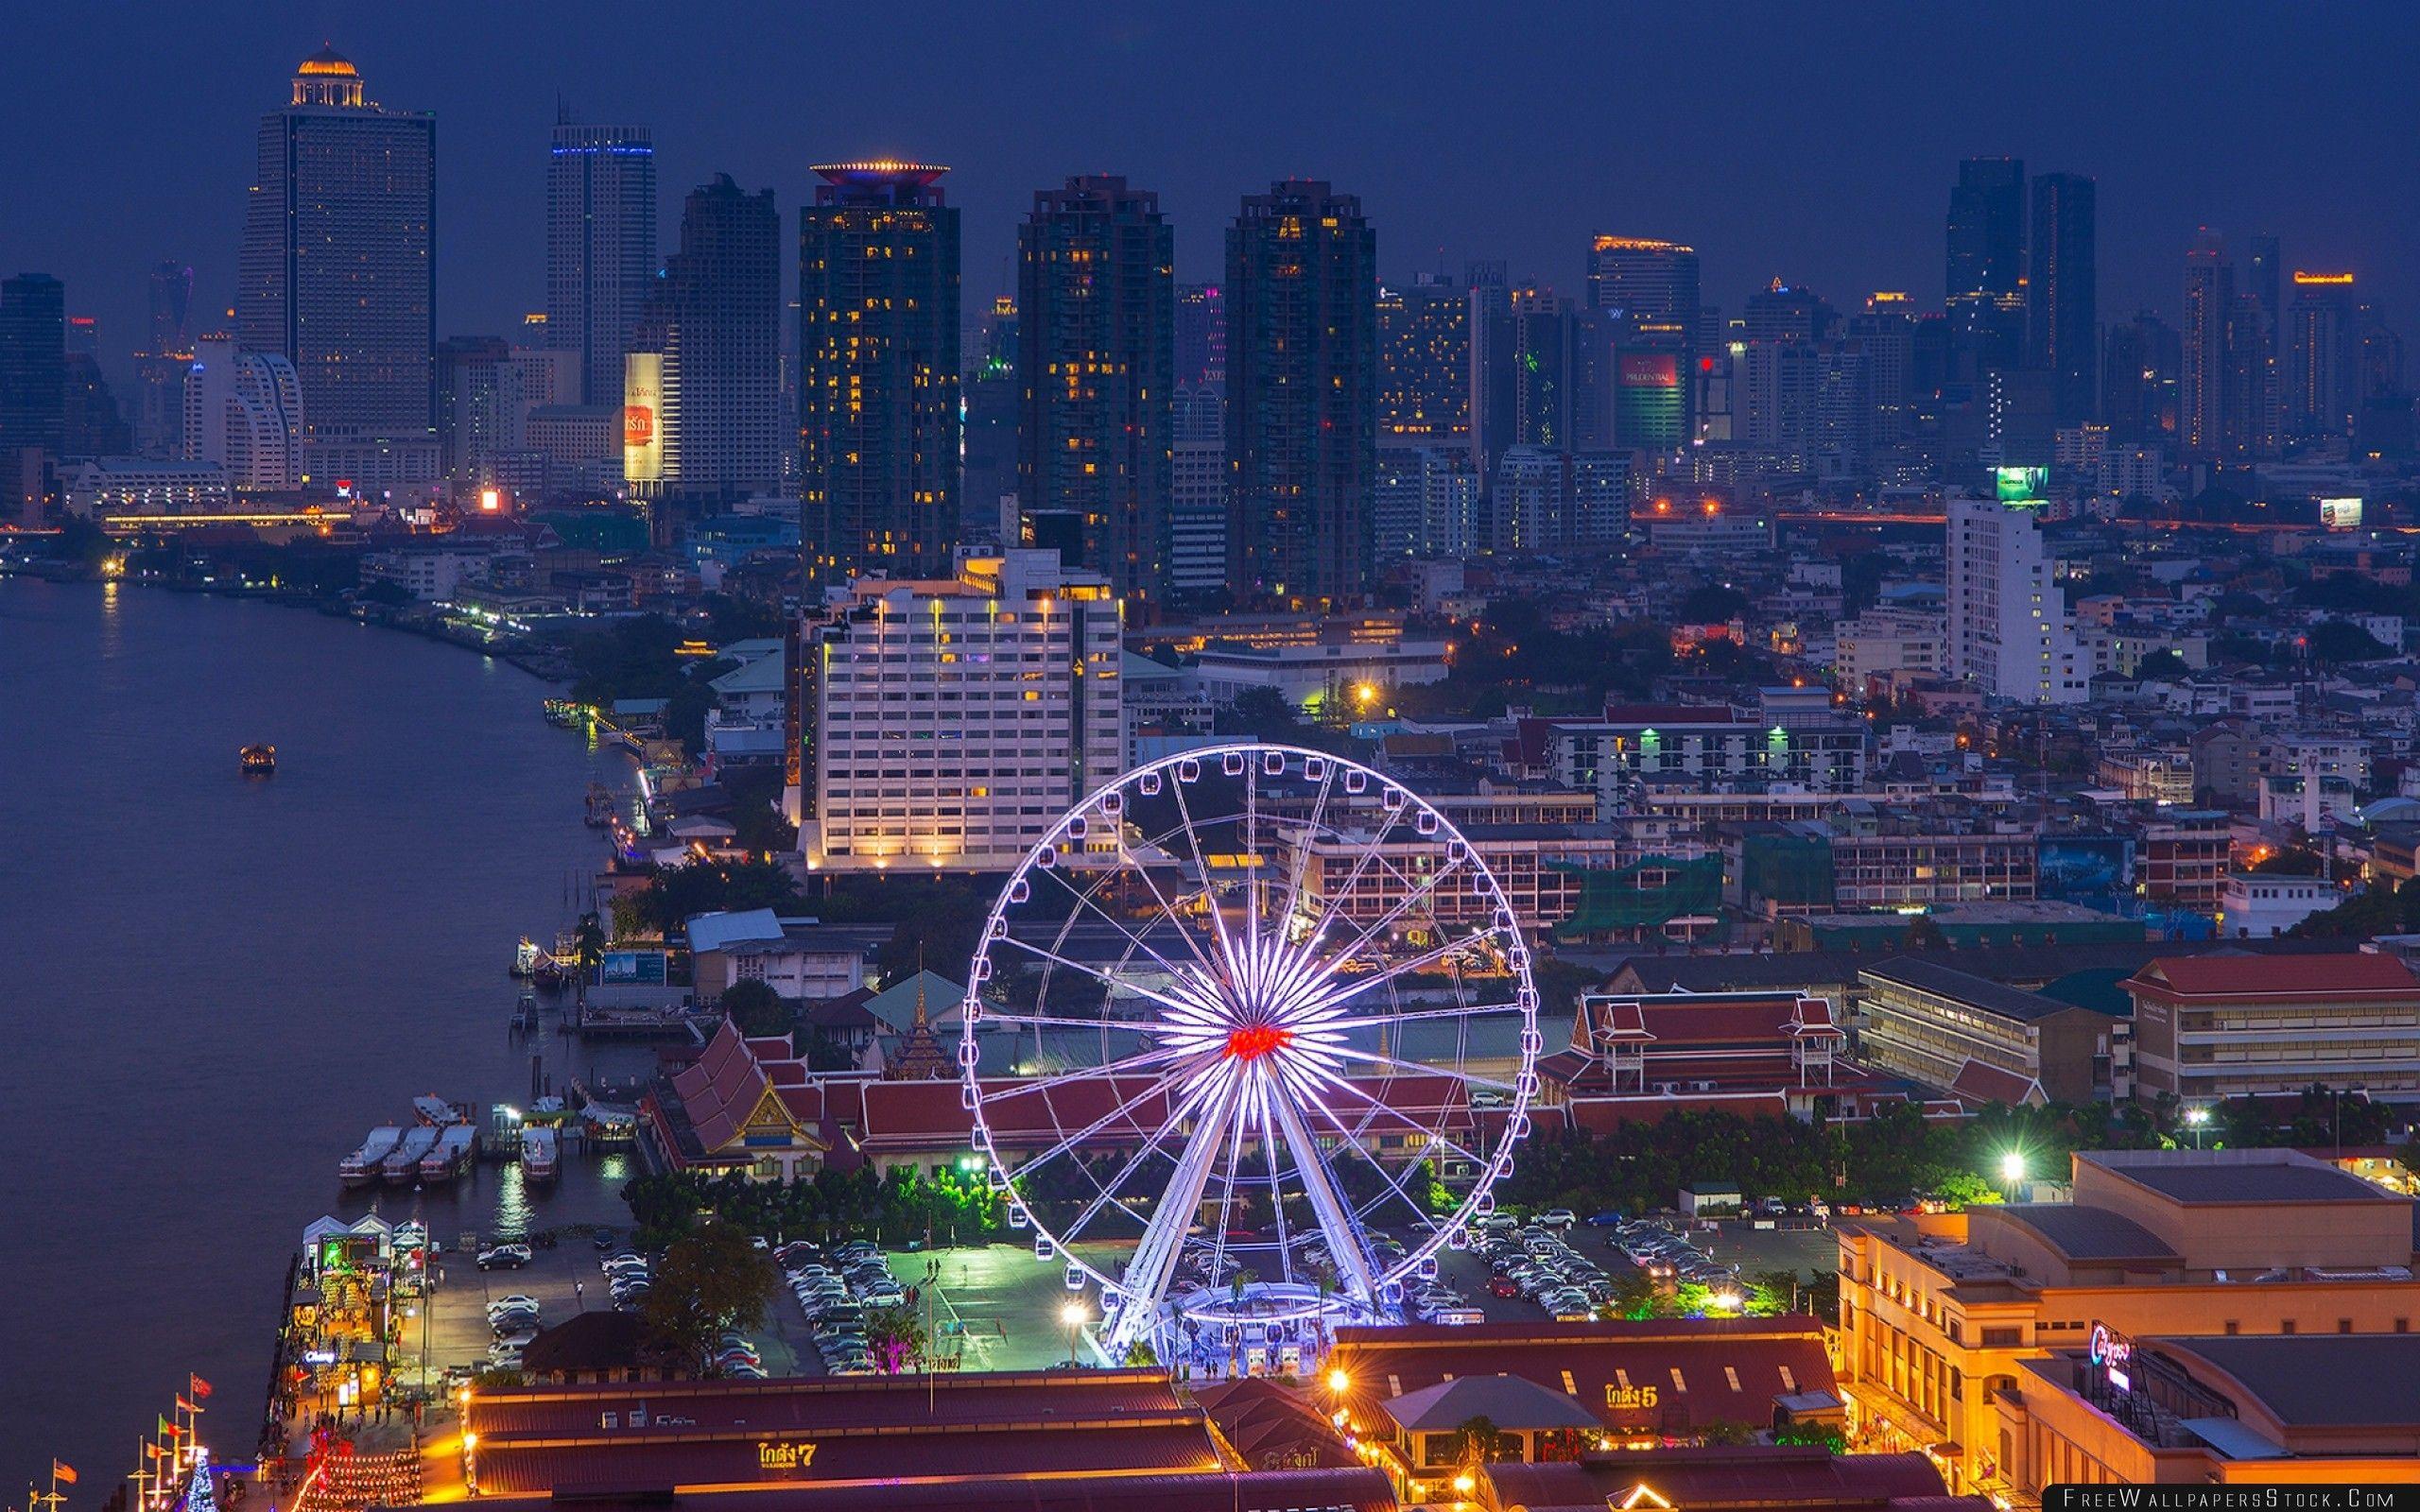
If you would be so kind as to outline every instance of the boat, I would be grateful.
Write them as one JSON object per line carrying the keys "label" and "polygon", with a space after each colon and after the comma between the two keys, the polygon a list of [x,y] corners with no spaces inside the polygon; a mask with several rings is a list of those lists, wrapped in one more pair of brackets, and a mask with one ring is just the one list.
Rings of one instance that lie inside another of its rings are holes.
{"label": "boat", "polygon": [[372,1129],[360,1146],[343,1158],[339,1165],[339,1175],[345,1188],[359,1188],[378,1179],[380,1164],[401,1141],[404,1131],[397,1125],[383,1125]]}
{"label": "boat", "polygon": [[559,1140],[556,1128],[533,1125],[522,1130],[520,1159],[525,1177],[531,1182],[552,1180],[559,1172]]}
{"label": "boat", "polygon": [[616,818],[616,801],[612,792],[599,783],[592,782],[586,792],[584,822],[590,828],[609,828]]}
{"label": "boat", "polygon": [[457,1123],[444,1125],[438,1133],[435,1146],[423,1157],[418,1165],[418,1175],[422,1184],[435,1184],[452,1180],[475,1158],[476,1143],[475,1132],[468,1124]]}
{"label": "boat", "polygon": [[273,745],[257,743],[244,746],[239,751],[239,765],[245,775],[267,775],[274,772],[276,765],[276,748]]}
{"label": "boat", "polygon": [[406,1131],[398,1144],[381,1160],[379,1168],[383,1179],[389,1184],[409,1184],[418,1178],[422,1162],[438,1143],[440,1131],[432,1125],[420,1125]]}
{"label": "boat", "polygon": [[467,1122],[465,1115],[457,1106],[433,1094],[425,1094],[413,1099],[414,1114],[422,1125],[441,1127]]}

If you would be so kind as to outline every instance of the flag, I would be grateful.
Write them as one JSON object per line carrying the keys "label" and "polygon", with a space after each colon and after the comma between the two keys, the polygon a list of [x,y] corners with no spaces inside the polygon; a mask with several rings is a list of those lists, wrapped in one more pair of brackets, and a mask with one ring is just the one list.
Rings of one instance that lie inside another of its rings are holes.
{"label": "flag", "polygon": [[190,1394],[194,1400],[199,1401],[206,1399],[211,1395],[213,1388],[207,1381],[198,1375],[189,1375],[189,1384]]}
{"label": "flag", "polygon": [[78,1480],[74,1467],[54,1458],[51,1468],[53,1480],[61,1484],[74,1485]]}
{"label": "flag", "polygon": [[201,1410],[182,1396],[178,1396],[176,1400],[176,1407],[178,1411],[184,1413],[193,1413]]}
{"label": "flag", "polygon": [[182,1430],[169,1422],[164,1415],[157,1418],[158,1426],[157,1431],[173,1438],[182,1436]]}
{"label": "flag", "polygon": [[158,1444],[147,1442],[144,1446],[148,1457],[156,1459],[162,1457],[164,1452]]}

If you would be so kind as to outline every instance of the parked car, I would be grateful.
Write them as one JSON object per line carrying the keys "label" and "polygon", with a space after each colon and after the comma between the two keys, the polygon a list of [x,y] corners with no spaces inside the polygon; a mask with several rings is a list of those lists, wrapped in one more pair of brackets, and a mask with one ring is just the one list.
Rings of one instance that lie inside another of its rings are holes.
{"label": "parked car", "polygon": [[477,1267],[482,1271],[499,1268],[518,1269],[528,1264],[533,1257],[529,1246],[518,1244],[506,1244],[478,1251],[475,1258]]}

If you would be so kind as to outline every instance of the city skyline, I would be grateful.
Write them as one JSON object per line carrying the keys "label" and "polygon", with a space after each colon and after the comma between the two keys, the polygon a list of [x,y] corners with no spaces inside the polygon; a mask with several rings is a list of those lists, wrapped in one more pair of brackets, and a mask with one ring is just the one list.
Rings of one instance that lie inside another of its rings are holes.
{"label": "city skyline", "polygon": [[[392,109],[435,112],[446,142],[439,219],[439,335],[501,334],[544,303],[543,163],[560,96],[576,119],[641,121],[655,129],[663,165],[658,245],[671,245],[679,190],[725,170],[747,188],[773,187],[784,218],[810,194],[810,163],[894,150],[947,164],[966,226],[966,309],[1013,288],[1015,224],[1032,193],[1078,172],[1114,172],[1158,192],[1175,234],[1179,281],[1219,277],[1219,236],[1237,198],[1280,176],[1321,177],[1359,197],[1381,235],[1380,272],[1392,281],[1488,256],[1572,298],[1583,294],[1588,238],[1599,232],[1675,238],[1700,249],[1706,302],[1729,308],[1772,276],[1817,288],[1841,309],[1887,286],[1933,303],[1947,189],[1962,158],[2003,155],[2099,180],[2103,321],[2147,307],[2175,318],[2177,260],[2198,224],[2280,241],[2287,266],[2351,267],[2393,314],[2414,307],[2415,271],[2394,262],[2393,204],[2407,198],[2420,161],[2357,80],[2390,77],[2410,44],[2346,25],[2264,39],[2256,66],[2228,52],[2230,27],[2186,37],[2128,17],[2093,17],[2114,60],[2137,31],[2159,41],[2147,79],[2088,58],[2041,66],[2068,15],[2059,7],[1959,30],[1966,87],[1915,111],[1894,59],[1936,46],[1946,25],[1918,18],[1853,38],[1816,25],[1720,40],[1649,14],[1561,20],[1576,43],[1619,26],[1625,47],[1662,43],[1694,60],[1671,76],[1627,80],[1624,112],[1595,102],[1584,44],[1517,94],[1494,81],[1488,64],[1509,43],[1479,37],[1453,60],[1376,47],[1340,90],[1283,64],[1244,79],[1219,66],[1254,27],[1132,18],[1102,34],[1050,26],[1011,37],[964,18],[933,45],[932,72],[897,90],[837,77],[794,117],[727,108],[745,89],[684,96],[681,81],[710,71],[737,86],[785,56],[739,24],[671,23],[640,47],[600,43],[566,58],[538,18],[486,17],[494,43],[472,53],[434,47],[445,26],[337,7],[295,18],[250,15],[201,28],[169,23],[175,70],[69,18],[36,19],[34,28],[95,66],[180,94],[192,127],[165,142],[130,137],[73,94],[38,82],[0,106],[0,120],[62,147],[26,166],[22,203],[70,202],[74,181],[118,184],[89,215],[13,216],[0,235],[0,266],[65,279],[71,310],[101,318],[103,365],[118,379],[143,339],[146,270],[164,256],[193,265],[201,323],[233,300],[247,126],[299,57],[328,41],[363,67]],[[1820,98],[1794,92],[1826,126],[1810,133],[1766,107],[1708,112],[1702,103],[1798,64],[1835,86]],[[1050,89],[1021,98],[1012,80],[1125,65],[1149,69],[1150,87],[1072,104]],[[1309,40],[1368,38],[1381,18],[1356,10],[1290,19]],[[2241,108],[2204,118],[2180,155],[2172,124],[2210,87],[2227,88]],[[2296,75],[2314,68],[2347,81],[2319,108],[2285,108]],[[1226,102],[1229,130],[1207,151],[1184,124]],[[1058,43],[1029,68],[983,65]],[[1348,113],[1341,103],[1368,95],[1383,108]]]}

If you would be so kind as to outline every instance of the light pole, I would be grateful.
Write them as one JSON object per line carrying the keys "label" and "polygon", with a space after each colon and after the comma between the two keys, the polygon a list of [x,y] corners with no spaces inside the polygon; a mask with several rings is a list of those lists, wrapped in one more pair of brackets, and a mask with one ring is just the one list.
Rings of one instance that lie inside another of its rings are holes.
{"label": "light pole", "polygon": [[1063,1307],[1061,1315],[1068,1335],[1068,1366],[1073,1369],[1078,1364],[1077,1355],[1077,1340],[1080,1329],[1087,1316],[1087,1311],[1080,1300],[1071,1300]]}
{"label": "light pole", "polygon": [[2199,1151],[2203,1146],[2204,1131],[2210,1121],[2210,1110],[2206,1106],[2197,1105],[2186,1108],[2183,1114],[2183,1120],[2193,1135],[2195,1150]]}
{"label": "light pole", "polygon": [[2012,1150],[2003,1154],[2000,1160],[2003,1195],[2014,1201],[2022,1188],[2026,1177],[2026,1161],[2022,1152]]}

